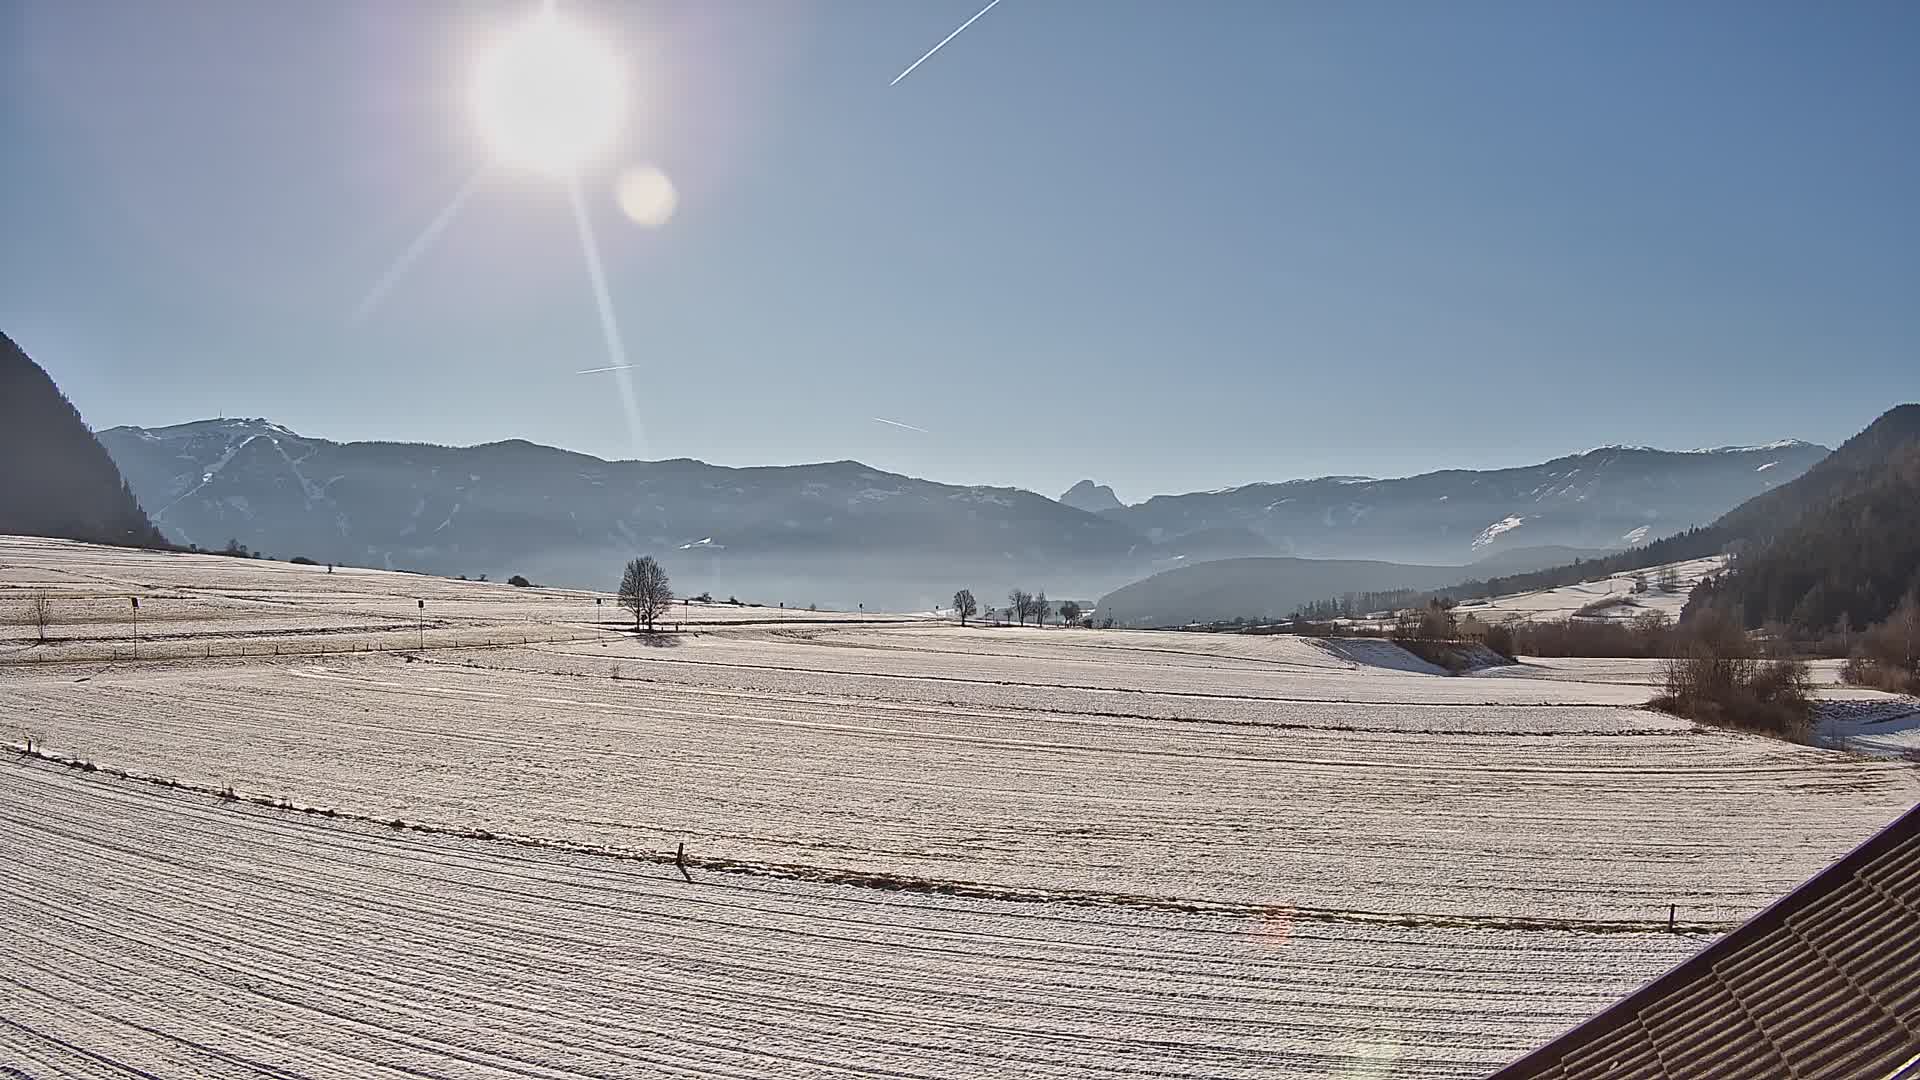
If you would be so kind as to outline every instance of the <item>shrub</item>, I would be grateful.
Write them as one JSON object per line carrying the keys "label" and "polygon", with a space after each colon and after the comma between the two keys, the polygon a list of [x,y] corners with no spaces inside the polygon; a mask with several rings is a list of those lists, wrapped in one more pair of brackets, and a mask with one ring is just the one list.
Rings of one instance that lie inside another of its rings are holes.
{"label": "shrub", "polygon": [[1585,604],[1576,609],[1575,615],[1582,617],[1593,617],[1604,616],[1609,611],[1617,607],[1639,607],[1637,603],[1628,597],[1609,596]]}
{"label": "shrub", "polygon": [[1842,671],[1842,677],[1850,683],[1875,687],[1899,693],[1920,694],[1920,596],[1910,592],[1886,621],[1874,625],[1860,635]]}
{"label": "shrub", "polygon": [[1664,615],[1654,611],[1629,621],[1568,620],[1518,623],[1508,626],[1514,656],[1656,658],[1678,655],[1678,636]]}
{"label": "shrub", "polygon": [[526,577],[516,574],[509,578],[507,583],[511,586],[518,588],[526,588],[531,587],[532,583]]}
{"label": "shrub", "polygon": [[305,556],[297,555],[288,560],[291,564],[312,566],[319,565],[316,561]]}
{"label": "shrub", "polygon": [[1404,609],[1397,614],[1392,636],[1394,640],[1404,643],[1408,641],[1442,641],[1455,639],[1457,632],[1457,623],[1452,610],[1452,602],[1439,598],[1433,598],[1424,607]]}
{"label": "shrub", "polygon": [[1691,642],[1687,654],[1669,661],[1664,669],[1665,693],[1651,703],[1654,708],[1706,724],[1757,731],[1796,741],[1805,741],[1810,734],[1813,708],[1812,685],[1807,664],[1796,659],[1762,660],[1752,656],[1752,645],[1700,637]]}
{"label": "shrub", "polygon": [[1920,695],[1920,672],[1877,661],[1861,652],[1850,657],[1842,667],[1840,672],[1842,680],[1852,685],[1870,687],[1901,694]]}
{"label": "shrub", "polygon": [[1504,623],[1498,623],[1489,626],[1484,635],[1483,641],[1489,649],[1509,660],[1517,660],[1517,649],[1514,631]]}

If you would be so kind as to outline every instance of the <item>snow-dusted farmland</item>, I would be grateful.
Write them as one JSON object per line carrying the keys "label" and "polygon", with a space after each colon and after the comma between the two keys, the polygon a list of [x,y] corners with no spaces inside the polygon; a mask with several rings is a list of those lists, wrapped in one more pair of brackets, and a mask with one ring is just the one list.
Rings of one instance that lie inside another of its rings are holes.
{"label": "snow-dusted farmland", "polygon": [[[1642,571],[1617,573],[1591,582],[1461,603],[1456,611],[1462,615],[1471,614],[1487,622],[1567,619],[1588,609],[1590,618],[1626,620],[1656,613],[1677,620],[1694,585],[1724,569],[1727,560],[1720,555],[1653,567]],[[1646,591],[1635,593],[1636,578],[1647,585]],[[1669,588],[1659,588],[1662,579],[1670,577]]]}
{"label": "snow-dusted farmland", "polygon": [[1471,1076],[1540,1035],[1568,1025],[1698,942],[1652,932],[1593,935],[1300,920],[1279,909],[1259,918],[964,899],[705,873],[689,886],[667,866],[440,837],[240,806],[51,766],[10,765],[0,794],[0,912],[0,1063],[28,1076],[206,1076],[423,1077],[1082,1077]]}
{"label": "snow-dusted farmland", "polygon": [[[123,551],[64,541],[0,536],[0,661],[175,659],[273,655],[316,655],[426,647],[435,649],[539,641],[590,640],[631,623],[611,594],[488,583],[357,568],[314,566],[217,556]],[[758,607],[723,603],[676,603],[665,623],[694,630],[759,623],[904,622],[924,617]],[[43,644],[24,614],[29,597],[45,594],[53,616]],[[620,568],[612,566],[608,578],[616,582]]]}
{"label": "snow-dusted farmland", "polygon": [[[1475,1076],[1649,977],[1822,866],[1920,798],[1915,767],[1712,731],[1630,707],[1649,691],[1633,671],[1545,663],[1492,677],[1444,678],[1375,652],[1287,638],[806,622],[774,612],[645,645],[558,610],[583,597],[363,571],[350,575],[213,557],[145,556],[21,540],[0,543],[1,604],[55,575],[150,587],[154,605],[207,597],[234,641],[315,642],[285,621],[470,599],[487,646],[390,651],[111,660],[81,642],[36,646],[17,622],[0,664],[0,737],[100,765],[93,773],[10,754],[1,768],[0,887],[0,1063],[33,1075],[113,1075],[114,1062],[162,1075],[241,1074],[255,1062],[307,1076]],[[686,884],[663,858],[684,842],[697,880]],[[277,798],[338,811],[331,817],[255,804]],[[333,633],[394,650],[379,631]],[[1664,933],[1669,904],[1694,935]],[[519,644],[515,623],[549,627]]]}

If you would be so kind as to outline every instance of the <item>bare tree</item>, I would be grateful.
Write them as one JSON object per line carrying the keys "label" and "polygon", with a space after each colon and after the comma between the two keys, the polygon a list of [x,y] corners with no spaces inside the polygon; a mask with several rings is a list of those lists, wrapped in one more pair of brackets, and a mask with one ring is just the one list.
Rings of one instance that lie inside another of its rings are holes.
{"label": "bare tree", "polygon": [[666,612],[674,598],[667,574],[652,556],[643,556],[628,562],[620,587],[618,601],[621,606],[634,612],[637,626],[652,632],[655,619]]}
{"label": "bare tree", "polygon": [[1059,613],[1062,623],[1069,626],[1076,625],[1080,622],[1083,612],[1081,607],[1077,602],[1069,600],[1060,605]]}
{"label": "bare tree", "polygon": [[1008,595],[1010,612],[1023,626],[1026,618],[1030,613],[1033,599],[1031,595],[1023,590],[1017,588],[1010,591]]}
{"label": "bare tree", "polygon": [[28,614],[31,621],[36,627],[39,641],[43,643],[47,640],[47,629],[51,621],[51,603],[48,593],[44,590],[38,590],[31,595],[28,602]]}
{"label": "bare tree", "polygon": [[1044,626],[1050,609],[1049,603],[1043,589],[1032,598],[1032,610],[1037,625]]}
{"label": "bare tree", "polygon": [[967,620],[978,612],[978,606],[975,598],[969,589],[962,588],[953,595],[953,607],[964,628],[967,624]]}
{"label": "bare tree", "polygon": [[1672,593],[1678,591],[1680,584],[1679,575],[1675,567],[1669,564],[1660,570],[1656,578],[1656,585],[1662,593]]}

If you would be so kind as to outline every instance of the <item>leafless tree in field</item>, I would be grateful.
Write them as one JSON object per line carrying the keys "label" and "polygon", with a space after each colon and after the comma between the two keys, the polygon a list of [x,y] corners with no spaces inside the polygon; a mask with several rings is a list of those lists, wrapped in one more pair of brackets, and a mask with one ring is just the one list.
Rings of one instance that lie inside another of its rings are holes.
{"label": "leafless tree in field", "polygon": [[1031,610],[1032,595],[1020,589],[1012,589],[1008,595],[1010,613],[1014,615],[1022,626]]}
{"label": "leafless tree in field", "polygon": [[1077,602],[1069,600],[1060,605],[1060,617],[1063,624],[1070,626],[1079,624],[1082,614],[1082,609]]}
{"label": "leafless tree in field", "polygon": [[964,588],[954,593],[953,604],[956,613],[961,622],[963,627],[967,624],[967,620],[978,612],[978,606],[974,596],[969,589]]}
{"label": "leafless tree in field", "polygon": [[1043,589],[1032,598],[1032,611],[1037,625],[1044,626],[1050,609],[1049,603]]}
{"label": "leafless tree in field", "polygon": [[47,640],[47,630],[51,620],[51,600],[46,590],[38,590],[31,595],[28,602],[28,615],[37,630],[38,640],[43,643]]}
{"label": "leafless tree in field", "polygon": [[627,563],[619,591],[619,604],[635,613],[637,627],[643,627],[651,633],[656,618],[665,613],[674,599],[667,574],[652,556],[643,556]]}

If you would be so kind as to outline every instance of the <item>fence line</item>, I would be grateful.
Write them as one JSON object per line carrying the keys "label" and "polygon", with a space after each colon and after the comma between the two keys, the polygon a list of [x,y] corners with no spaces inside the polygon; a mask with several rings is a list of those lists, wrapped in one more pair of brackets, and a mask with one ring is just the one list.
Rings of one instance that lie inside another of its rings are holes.
{"label": "fence line", "polygon": [[101,648],[84,646],[66,651],[55,641],[27,650],[24,660],[19,653],[0,659],[0,665],[158,661],[341,655],[402,654],[434,650],[514,647],[606,640],[605,632],[559,634],[551,631],[543,635],[503,628],[501,632],[466,636],[454,633],[428,631],[422,644],[414,632],[380,631],[383,638],[330,642],[324,638],[202,640],[143,640],[137,644],[130,641]]}

